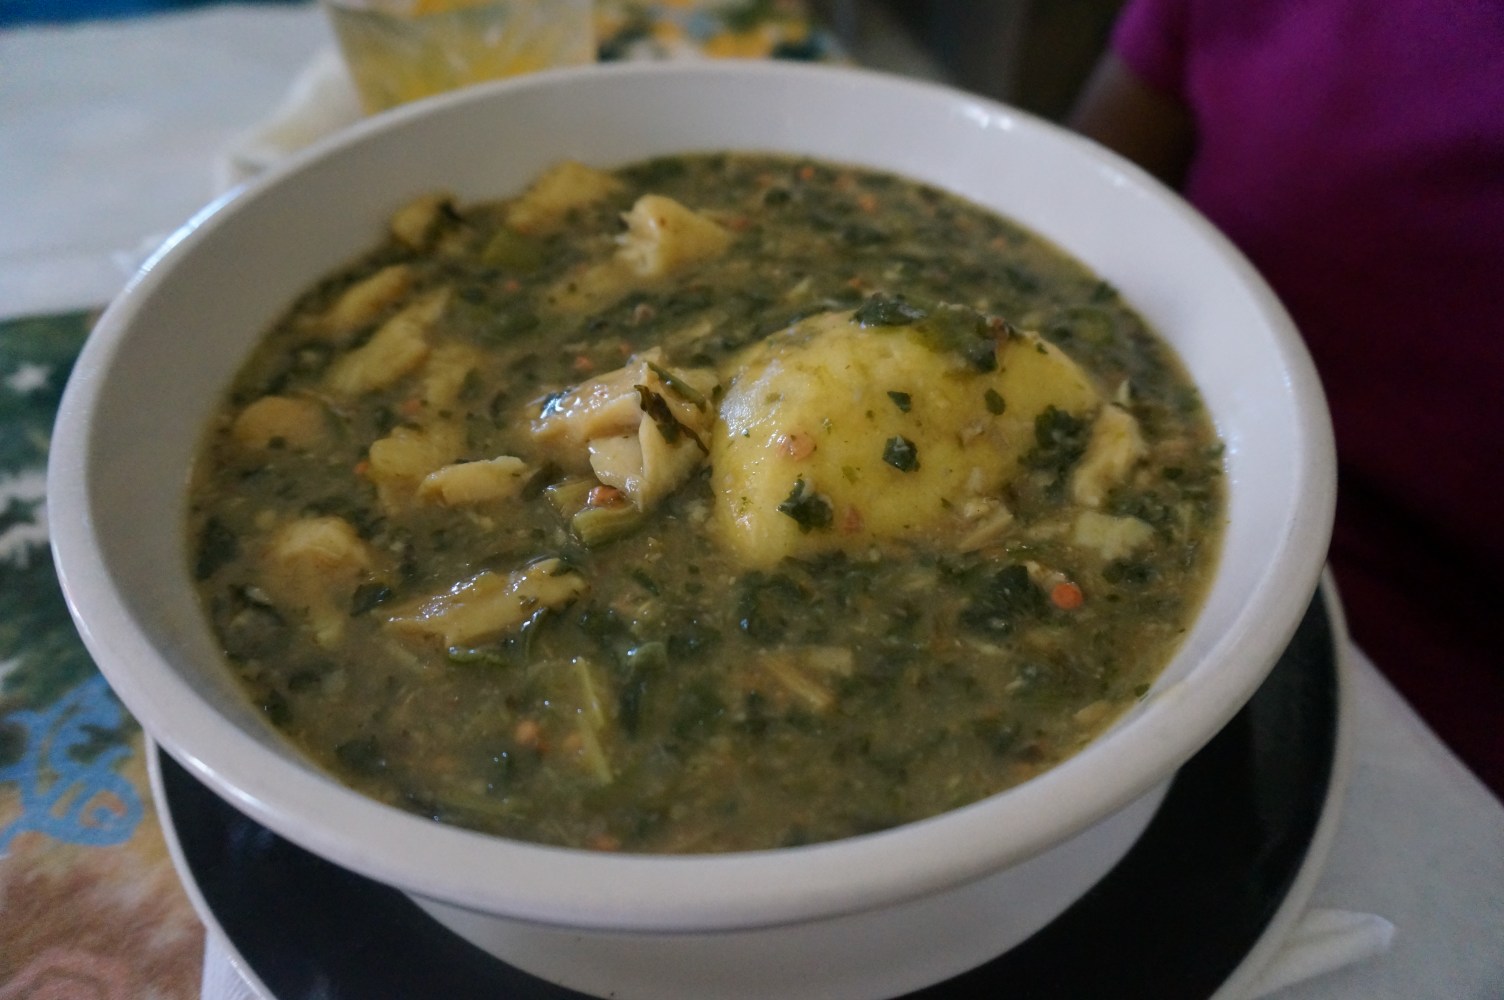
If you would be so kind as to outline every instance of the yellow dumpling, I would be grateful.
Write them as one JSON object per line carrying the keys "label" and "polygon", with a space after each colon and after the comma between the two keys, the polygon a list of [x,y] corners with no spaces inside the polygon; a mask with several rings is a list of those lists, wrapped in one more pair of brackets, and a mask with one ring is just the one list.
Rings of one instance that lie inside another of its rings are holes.
{"label": "yellow dumpling", "polygon": [[971,527],[966,517],[1003,490],[1034,443],[1034,421],[1049,406],[1082,416],[1096,412],[1102,399],[1080,368],[1056,348],[1032,334],[999,332],[995,341],[972,339],[985,349],[985,361],[937,343],[921,325],[862,326],[847,312],[814,315],[738,357],[711,445],[717,527],[726,545],[748,565],[767,566],[787,556],[805,556],[836,549],[857,550],[890,539],[960,537]]}

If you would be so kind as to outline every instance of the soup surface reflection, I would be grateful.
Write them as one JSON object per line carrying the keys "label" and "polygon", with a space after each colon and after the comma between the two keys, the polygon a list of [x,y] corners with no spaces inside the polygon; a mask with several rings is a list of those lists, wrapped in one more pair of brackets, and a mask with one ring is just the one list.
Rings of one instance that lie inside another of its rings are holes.
{"label": "soup surface reflection", "polygon": [[1224,512],[1221,448],[1195,390],[1170,352],[1110,287],[1042,238],[959,199],[891,175],[814,161],[741,154],[664,158],[608,172],[562,162],[513,199],[465,206],[437,194],[398,209],[380,246],[301,295],[244,366],[206,439],[191,489],[196,579],[229,663],[270,723],[339,779],[380,800],[439,820],[515,838],[603,850],[709,852],[797,845],[875,831],[949,810],[1024,781],[1080,749],[1144,694],[1189,627],[1214,566]]}

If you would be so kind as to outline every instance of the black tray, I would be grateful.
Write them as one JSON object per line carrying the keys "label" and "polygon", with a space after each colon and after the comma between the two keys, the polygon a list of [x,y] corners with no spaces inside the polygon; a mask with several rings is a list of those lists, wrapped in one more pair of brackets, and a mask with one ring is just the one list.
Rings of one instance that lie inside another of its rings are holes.
{"label": "black tray", "polygon": [[[1324,595],[1317,594],[1284,655],[1247,706],[1179,772],[1154,820],[1123,860],[1083,898],[1023,944],[979,968],[911,995],[929,1000],[1005,995],[1011,998],[1206,1000],[1237,969],[1269,925],[1302,867],[1327,800],[1336,746],[1339,685],[1334,630]],[[245,817],[154,748],[159,755],[165,804],[191,878],[226,939],[278,1000],[359,1000],[442,997],[446,1000],[556,1000],[581,996],[508,966],[451,934],[400,893],[306,853]]]}

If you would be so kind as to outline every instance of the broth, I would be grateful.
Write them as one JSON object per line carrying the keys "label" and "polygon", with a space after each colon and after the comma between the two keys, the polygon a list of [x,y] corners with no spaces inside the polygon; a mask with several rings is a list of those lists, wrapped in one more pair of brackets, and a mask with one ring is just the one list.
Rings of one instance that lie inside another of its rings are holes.
{"label": "broth", "polygon": [[958,198],[889,174],[803,159],[723,153],[658,159],[607,172],[561,163],[515,199],[461,206],[438,194],[398,210],[382,245],[301,296],[245,364],[208,436],[192,482],[191,527],[201,599],[243,688],[273,726],[338,778],[376,799],[447,822],[522,840],[596,849],[683,853],[784,847],[880,830],[967,804],[1026,780],[1081,749],[1145,693],[1191,624],[1215,563],[1224,511],[1221,446],[1193,386],[1169,350],[1112,288],[1044,239]]}

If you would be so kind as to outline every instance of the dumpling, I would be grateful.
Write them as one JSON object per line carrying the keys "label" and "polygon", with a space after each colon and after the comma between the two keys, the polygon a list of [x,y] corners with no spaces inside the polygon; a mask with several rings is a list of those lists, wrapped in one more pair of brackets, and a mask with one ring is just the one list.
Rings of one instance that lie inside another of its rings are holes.
{"label": "dumpling", "polygon": [[725,544],[747,564],[766,567],[788,556],[804,556],[835,549],[859,550],[882,541],[911,538],[963,539],[982,517],[996,519],[1001,495],[1035,441],[1035,419],[1049,407],[1088,419],[1100,409],[1102,399],[1086,375],[1069,357],[1034,334],[1019,333],[968,310],[942,308],[923,320],[864,323],[860,313],[833,312],[816,315],[750,349],[737,359],[710,448],[719,532]]}

